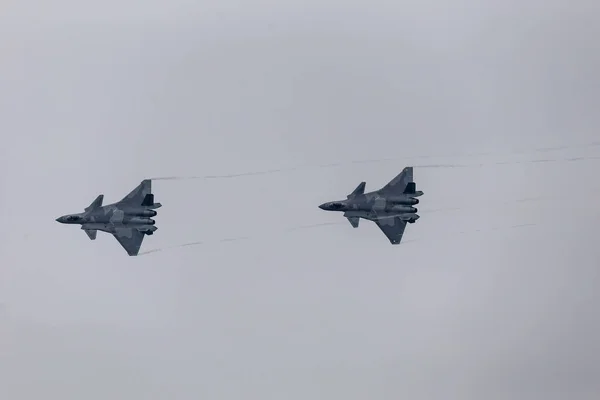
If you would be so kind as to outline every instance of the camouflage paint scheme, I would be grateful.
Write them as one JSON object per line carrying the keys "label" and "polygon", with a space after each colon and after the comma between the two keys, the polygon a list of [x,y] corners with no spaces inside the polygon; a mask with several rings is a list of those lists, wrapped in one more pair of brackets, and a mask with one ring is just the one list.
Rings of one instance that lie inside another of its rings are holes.
{"label": "camouflage paint scheme", "polygon": [[161,203],[154,203],[154,197],[151,191],[151,180],[147,179],[143,181],[125,197],[118,202],[104,206],[102,206],[104,195],[100,194],[82,213],[64,215],[55,220],[64,224],[78,224],[91,240],[96,240],[97,231],[102,231],[112,234],[131,257],[138,254],[145,235],[151,235],[158,229],[155,225],[155,221],[150,218],[157,215],[156,209],[161,207]]}
{"label": "camouflage paint scheme", "polygon": [[418,197],[423,195],[423,191],[416,191],[416,185],[413,179],[413,167],[406,167],[398,175],[382,188],[373,192],[364,193],[366,182],[361,182],[353,192],[347,196],[346,200],[328,202],[319,206],[322,210],[344,212],[344,216],[354,228],[358,229],[360,218],[372,221],[380,228],[392,244],[399,244],[402,239],[407,223],[413,223],[421,217],[416,214],[418,210],[413,206],[419,203]]}

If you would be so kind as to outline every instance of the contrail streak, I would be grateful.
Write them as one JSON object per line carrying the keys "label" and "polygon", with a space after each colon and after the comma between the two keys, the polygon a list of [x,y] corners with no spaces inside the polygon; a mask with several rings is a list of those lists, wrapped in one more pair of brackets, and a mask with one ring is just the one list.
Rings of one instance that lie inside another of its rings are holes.
{"label": "contrail streak", "polygon": [[[145,255],[166,250],[178,249],[179,248],[207,244],[207,242],[201,241],[194,241],[196,242],[191,242],[178,245],[171,246],[148,250],[143,252],[138,253],[138,256]],[[224,238],[216,241],[219,242],[234,242],[244,240],[253,239],[250,237],[237,237],[233,238]]]}
{"label": "contrail streak", "polygon": [[[386,159],[379,159],[359,161],[353,161],[346,163],[337,163],[314,166],[293,167],[240,173],[234,174],[195,176],[177,176],[157,177],[147,178],[153,180],[198,180],[225,179],[281,173],[313,168],[319,169],[340,167],[345,164],[368,163],[377,163],[400,160],[399,158],[395,159],[384,158]],[[589,160],[599,160],[600,156],[581,156],[579,157],[559,158],[516,161],[508,161],[488,162],[465,164],[438,164],[412,165],[416,168],[462,168],[481,167],[487,165],[506,165],[536,163],[567,162],[573,162]]]}
{"label": "contrail streak", "polygon": [[153,180],[196,180],[200,179],[204,180],[215,179],[221,179],[243,177],[248,176],[261,175],[265,175],[284,172],[290,172],[299,169],[299,167],[294,167],[292,168],[272,169],[268,170],[251,172],[240,173],[234,174],[216,175],[194,176],[177,176],[161,177],[147,178]]}
{"label": "contrail streak", "polygon": [[[283,232],[291,233],[296,231],[331,226],[345,225],[349,222],[342,220],[341,221],[317,223],[313,224],[301,225],[284,229]],[[191,246],[195,246],[208,243],[203,241],[196,241],[172,246],[153,249],[138,253],[138,255],[145,255],[157,252]],[[478,207],[472,205],[465,207],[453,207],[426,209],[422,209],[420,214],[428,214],[437,212],[452,211],[459,211],[466,208],[473,209]],[[509,204],[519,202],[540,201],[546,199],[550,199],[550,200],[558,198],[560,196],[538,196],[536,197],[529,197],[508,201],[504,201],[499,204]],[[243,237],[225,238],[213,241],[221,243],[257,239],[250,236],[241,236]],[[272,235],[263,235],[262,238],[280,235],[282,233],[275,233]],[[410,239],[408,240],[403,240],[403,243],[418,240],[416,239]],[[522,226],[529,226],[531,224],[526,224]],[[460,234],[469,232],[457,232]],[[515,227],[521,226],[522,225],[516,225]]]}
{"label": "contrail streak", "polygon": [[487,228],[473,229],[462,231],[452,232],[446,233],[439,235],[428,235],[427,237],[415,238],[407,239],[402,241],[400,245],[407,243],[417,242],[426,240],[429,241],[439,239],[450,240],[458,235],[462,235],[474,233],[482,233],[503,230],[518,229],[528,227],[532,227],[540,225],[544,225],[539,223],[524,223],[508,226],[498,226]]}
{"label": "contrail streak", "polygon": [[[447,239],[452,237],[455,235],[459,235],[480,232],[488,232],[500,230],[537,226],[540,223],[525,223],[509,226],[500,226],[483,229],[471,229],[471,230],[446,233],[436,236],[430,236],[419,238],[406,239],[402,241],[401,245],[413,242],[443,238]],[[145,255],[165,250],[169,250],[189,246],[204,244],[204,242],[193,242],[180,245],[154,249],[139,253],[138,255]],[[338,225],[343,223],[341,222],[337,223],[328,223],[309,225],[288,229],[287,232],[305,228],[314,228],[329,225]],[[228,242],[252,239],[251,237],[240,237],[242,238],[222,239],[216,242]]]}
{"label": "contrail streak", "polygon": [[191,242],[178,245],[153,249],[138,253],[138,256],[142,255],[146,255],[152,253],[168,250],[180,248],[182,247],[193,246],[204,244],[204,242],[200,241],[194,241],[196,242]]}

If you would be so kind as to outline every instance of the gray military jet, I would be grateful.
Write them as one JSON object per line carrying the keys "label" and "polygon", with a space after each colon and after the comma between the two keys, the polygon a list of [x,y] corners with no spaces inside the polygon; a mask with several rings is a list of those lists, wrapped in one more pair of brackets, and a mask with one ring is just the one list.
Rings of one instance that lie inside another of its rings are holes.
{"label": "gray military jet", "polygon": [[154,202],[154,196],[151,192],[151,180],[143,180],[138,186],[119,202],[102,206],[104,195],[100,194],[82,213],[65,215],[56,219],[56,221],[65,224],[79,224],[91,240],[95,240],[98,230],[112,234],[130,256],[137,256],[145,235],[151,235],[158,229],[155,225],[155,221],[150,218],[157,215],[156,209],[163,205]]}
{"label": "gray military jet", "polygon": [[364,193],[366,182],[361,182],[351,194],[347,195],[347,199],[325,203],[319,206],[322,210],[344,212],[344,216],[354,228],[358,229],[360,218],[372,221],[379,227],[393,245],[400,243],[406,227],[406,223],[413,223],[421,217],[416,214],[418,210],[413,206],[419,203],[418,197],[423,195],[423,191],[417,191],[415,182],[413,180],[413,167],[406,167],[398,175],[382,188],[373,192]]}

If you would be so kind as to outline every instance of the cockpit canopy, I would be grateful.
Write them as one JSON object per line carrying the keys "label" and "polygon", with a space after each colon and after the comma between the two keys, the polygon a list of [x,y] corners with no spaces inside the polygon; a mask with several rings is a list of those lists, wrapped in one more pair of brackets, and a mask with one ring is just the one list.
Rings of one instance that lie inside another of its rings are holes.
{"label": "cockpit canopy", "polygon": [[332,202],[330,203],[329,204],[329,208],[332,210],[338,210],[343,208],[345,206],[342,203],[338,202]]}
{"label": "cockpit canopy", "polygon": [[82,219],[82,217],[77,215],[70,215],[65,218],[65,220],[68,222],[74,222],[81,221]]}

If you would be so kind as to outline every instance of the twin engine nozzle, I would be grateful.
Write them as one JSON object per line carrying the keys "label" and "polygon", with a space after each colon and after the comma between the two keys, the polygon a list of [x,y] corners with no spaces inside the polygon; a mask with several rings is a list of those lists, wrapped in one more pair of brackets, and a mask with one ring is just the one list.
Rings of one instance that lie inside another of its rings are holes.
{"label": "twin engine nozzle", "polygon": [[134,224],[151,225],[155,225],[155,220],[148,218],[143,218],[136,217],[132,218],[127,222],[126,223]]}
{"label": "twin engine nozzle", "polygon": [[419,212],[417,208],[403,205],[391,205],[393,206],[389,207],[389,210],[396,212],[403,213],[415,213]]}
{"label": "twin engine nozzle", "polygon": [[415,205],[419,204],[419,199],[415,198],[411,198],[407,199],[403,199],[405,200],[401,201],[401,204],[411,205]]}
{"label": "twin engine nozzle", "polygon": [[419,199],[415,198],[392,198],[394,197],[386,199],[388,202],[397,205],[401,205],[410,206],[419,204]]}
{"label": "twin engine nozzle", "polygon": [[153,210],[142,210],[132,213],[132,214],[137,216],[144,217],[153,217],[157,215],[157,212]]}

